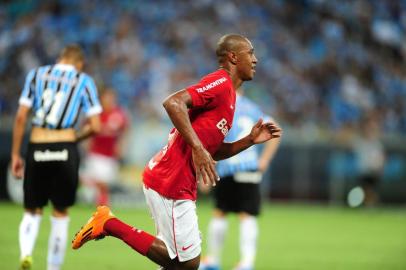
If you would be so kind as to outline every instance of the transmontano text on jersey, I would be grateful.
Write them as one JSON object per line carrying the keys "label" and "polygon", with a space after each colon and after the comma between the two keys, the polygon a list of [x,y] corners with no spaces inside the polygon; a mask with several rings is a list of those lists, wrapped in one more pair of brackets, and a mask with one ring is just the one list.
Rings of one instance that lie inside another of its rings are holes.
{"label": "transmontano text on jersey", "polygon": [[223,77],[219,79],[218,79],[215,81],[204,86],[200,88],[196,88],[196,91],[200,93],[204,92],[208,90],[225,82],[227,78]]}

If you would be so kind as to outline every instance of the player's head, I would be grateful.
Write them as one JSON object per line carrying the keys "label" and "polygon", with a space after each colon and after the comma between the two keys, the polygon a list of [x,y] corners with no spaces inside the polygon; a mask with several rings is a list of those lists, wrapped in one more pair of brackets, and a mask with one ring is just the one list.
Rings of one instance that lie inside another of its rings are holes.
{"label": "player's head", "polygon": [[217,45],[216,53],[220,66],[225,67],[231,67],[235,70],[238,77],[243,81],[252,80],[254,76],[255,72],[255,67],[258,60],[257,59],[254,53],[254,49],[250,41],[245,37],[241,35],[237,34],[228,34],[221,37],[218,42]]}
{"label": "player's head", "polygon": [[116,93],[114,89],[112,88],[107,87],[102,90],[100,94],[100,101],[103,108],[103,110],[109,111],[115,107],[117,103],[116,98]]}
{"label": "player's head", "polygon": [[64,47],[59,56],[58,61],[60,63],[70,64],[74,66],[75,66],[76,69],[80,71],[84,69],[83,68],[85,63],[85,57],[83,51],[79,45],[75,44],[71,44]]}

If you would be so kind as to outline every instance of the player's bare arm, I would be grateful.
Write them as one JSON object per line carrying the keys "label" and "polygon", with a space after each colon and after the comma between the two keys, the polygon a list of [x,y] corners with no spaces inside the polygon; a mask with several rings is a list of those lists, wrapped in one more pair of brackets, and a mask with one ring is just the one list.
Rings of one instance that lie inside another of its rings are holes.
{"label": "player's bare arm", "polygon": [[26,123],[29,114],[31,109],[28,107],[20,104],[15,118],[13,130],[11,160],[11,171],[14,177],[18,179],[23,178],[24,168],[24,162],[21,156],[21,150],[22,140],[24,135]]}
{"label": "player's bare arm", "polygon": [[259,119],[259,120],[253,127],[250,134],[239,140],[231,143],[223,143],[218,150],[214,156],[214,160],[220,160],[229,158],[252,146],[252,145],[257,144],[263,143],[272,139],[280,138],[282,130],[276,124],[271,122],[263,123],[263,119]]}
{"label": "player's bare arm", "polygon": [[192,100],[190,94],[185,90],[180,90],[167,98],[163,103],[163,105],[175,127],[185,140],[187,144],[191,146],[192,150],[192,157],[196,173],[196,177],[198,181],[201,180],[206,184],[210,184],[215,185],[217,180],[219,179],[215,169],[215,162],[208,151],[204,147],[193,128],[188,113],[188,108],[192,108]]}
{"label": "player's bare arm", "polygon": [[127,147],[129,144],[129,126],[127,123],[123,128],[121,134],[119,135],[118,142],[116,145],[115,153],[117,157],[117,158],[121,160],[124,156],[124,152]]}
{"label": "player's bare arm", "polygon": [[91,136],[100,132],[101,128],[101,124],[99,114],[97,114],[89,117],[86,123],[82,128],[82,129],[77,132],[76,135],[76,139],[78,142],[83,140]]}

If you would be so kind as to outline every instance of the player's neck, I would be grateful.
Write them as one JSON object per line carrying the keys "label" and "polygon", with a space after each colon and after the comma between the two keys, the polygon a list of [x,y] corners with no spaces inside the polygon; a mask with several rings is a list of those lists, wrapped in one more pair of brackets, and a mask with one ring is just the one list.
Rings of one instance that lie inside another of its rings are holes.
{"label": "player's neck", "polygon": [[226,71],[230,78],[231,78],[234,89],[236,90],[241,86],[243,82],[236,74],[226,67],[222,65],[220,65],[219,69]]}
{"label": "player's neck", "polygon": [[219,68],[221,70],[223,70],[227,72],[230,77],[231,77],[231,71],[230,73],[229,69],[222,65],[220,65]]}
{"label": "player's neck", "polygon": [[81,71],[81,69],[75,62],[68,59],[61,59],[56,63],[59,64],[64,65],[73,66],[76,70]]}

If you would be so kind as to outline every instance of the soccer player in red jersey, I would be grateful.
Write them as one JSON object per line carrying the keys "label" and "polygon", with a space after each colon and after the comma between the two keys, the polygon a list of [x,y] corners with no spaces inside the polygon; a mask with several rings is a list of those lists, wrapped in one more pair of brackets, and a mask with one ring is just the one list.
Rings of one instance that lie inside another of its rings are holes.
{"label": "soccer player in red jersey", "polygon": [[114,216],[107,207],[100,207],[76,235],[72,243],[73,249],[78,249],[89,240],[101,238],[105,236],[113,236],[122,240],[138,252],[166,269],[198,269],[200,261],[201,241],[196,210],[197,181],[202,181],[206,184],[214,185],[220,180],[215,169],[215,161],[228,158],[255,144],[261,143],[280,136],[281,129],[272,123],[264,123],[261,118],[253,127],[250,134],[234,143],[223,143],[224,139],[231,127],[235,108],[236,90],[245,82],[253,79],[257,62],[252,43],[245,37],[234,33],[221,37],[217,45],[216,53],[220,69],[203,77],[200,82],[177,92],[167,98],[163,104],[175,127],[170,133],[168,143],[161,151],[150,160],[144,171],[144,193],[157,229],[157,237],[126,224]]}
{"label": "soccer player in red jersey", "polygon": [[84,182],[94,185],[97,190],[96,199],[96,205],[110,205],[109,192],[109,186],[118,178],[119,163],[125,139],[126,132],[128,128],[129,123],[127,115],[124,110],[118,105],[114,89],[108,88],[101,92],[100,99],[103,111],[100,115],[101,128],[100,132],[89,140],[87,157],[86,156],[84,169],[82,173],[82,178]]}

